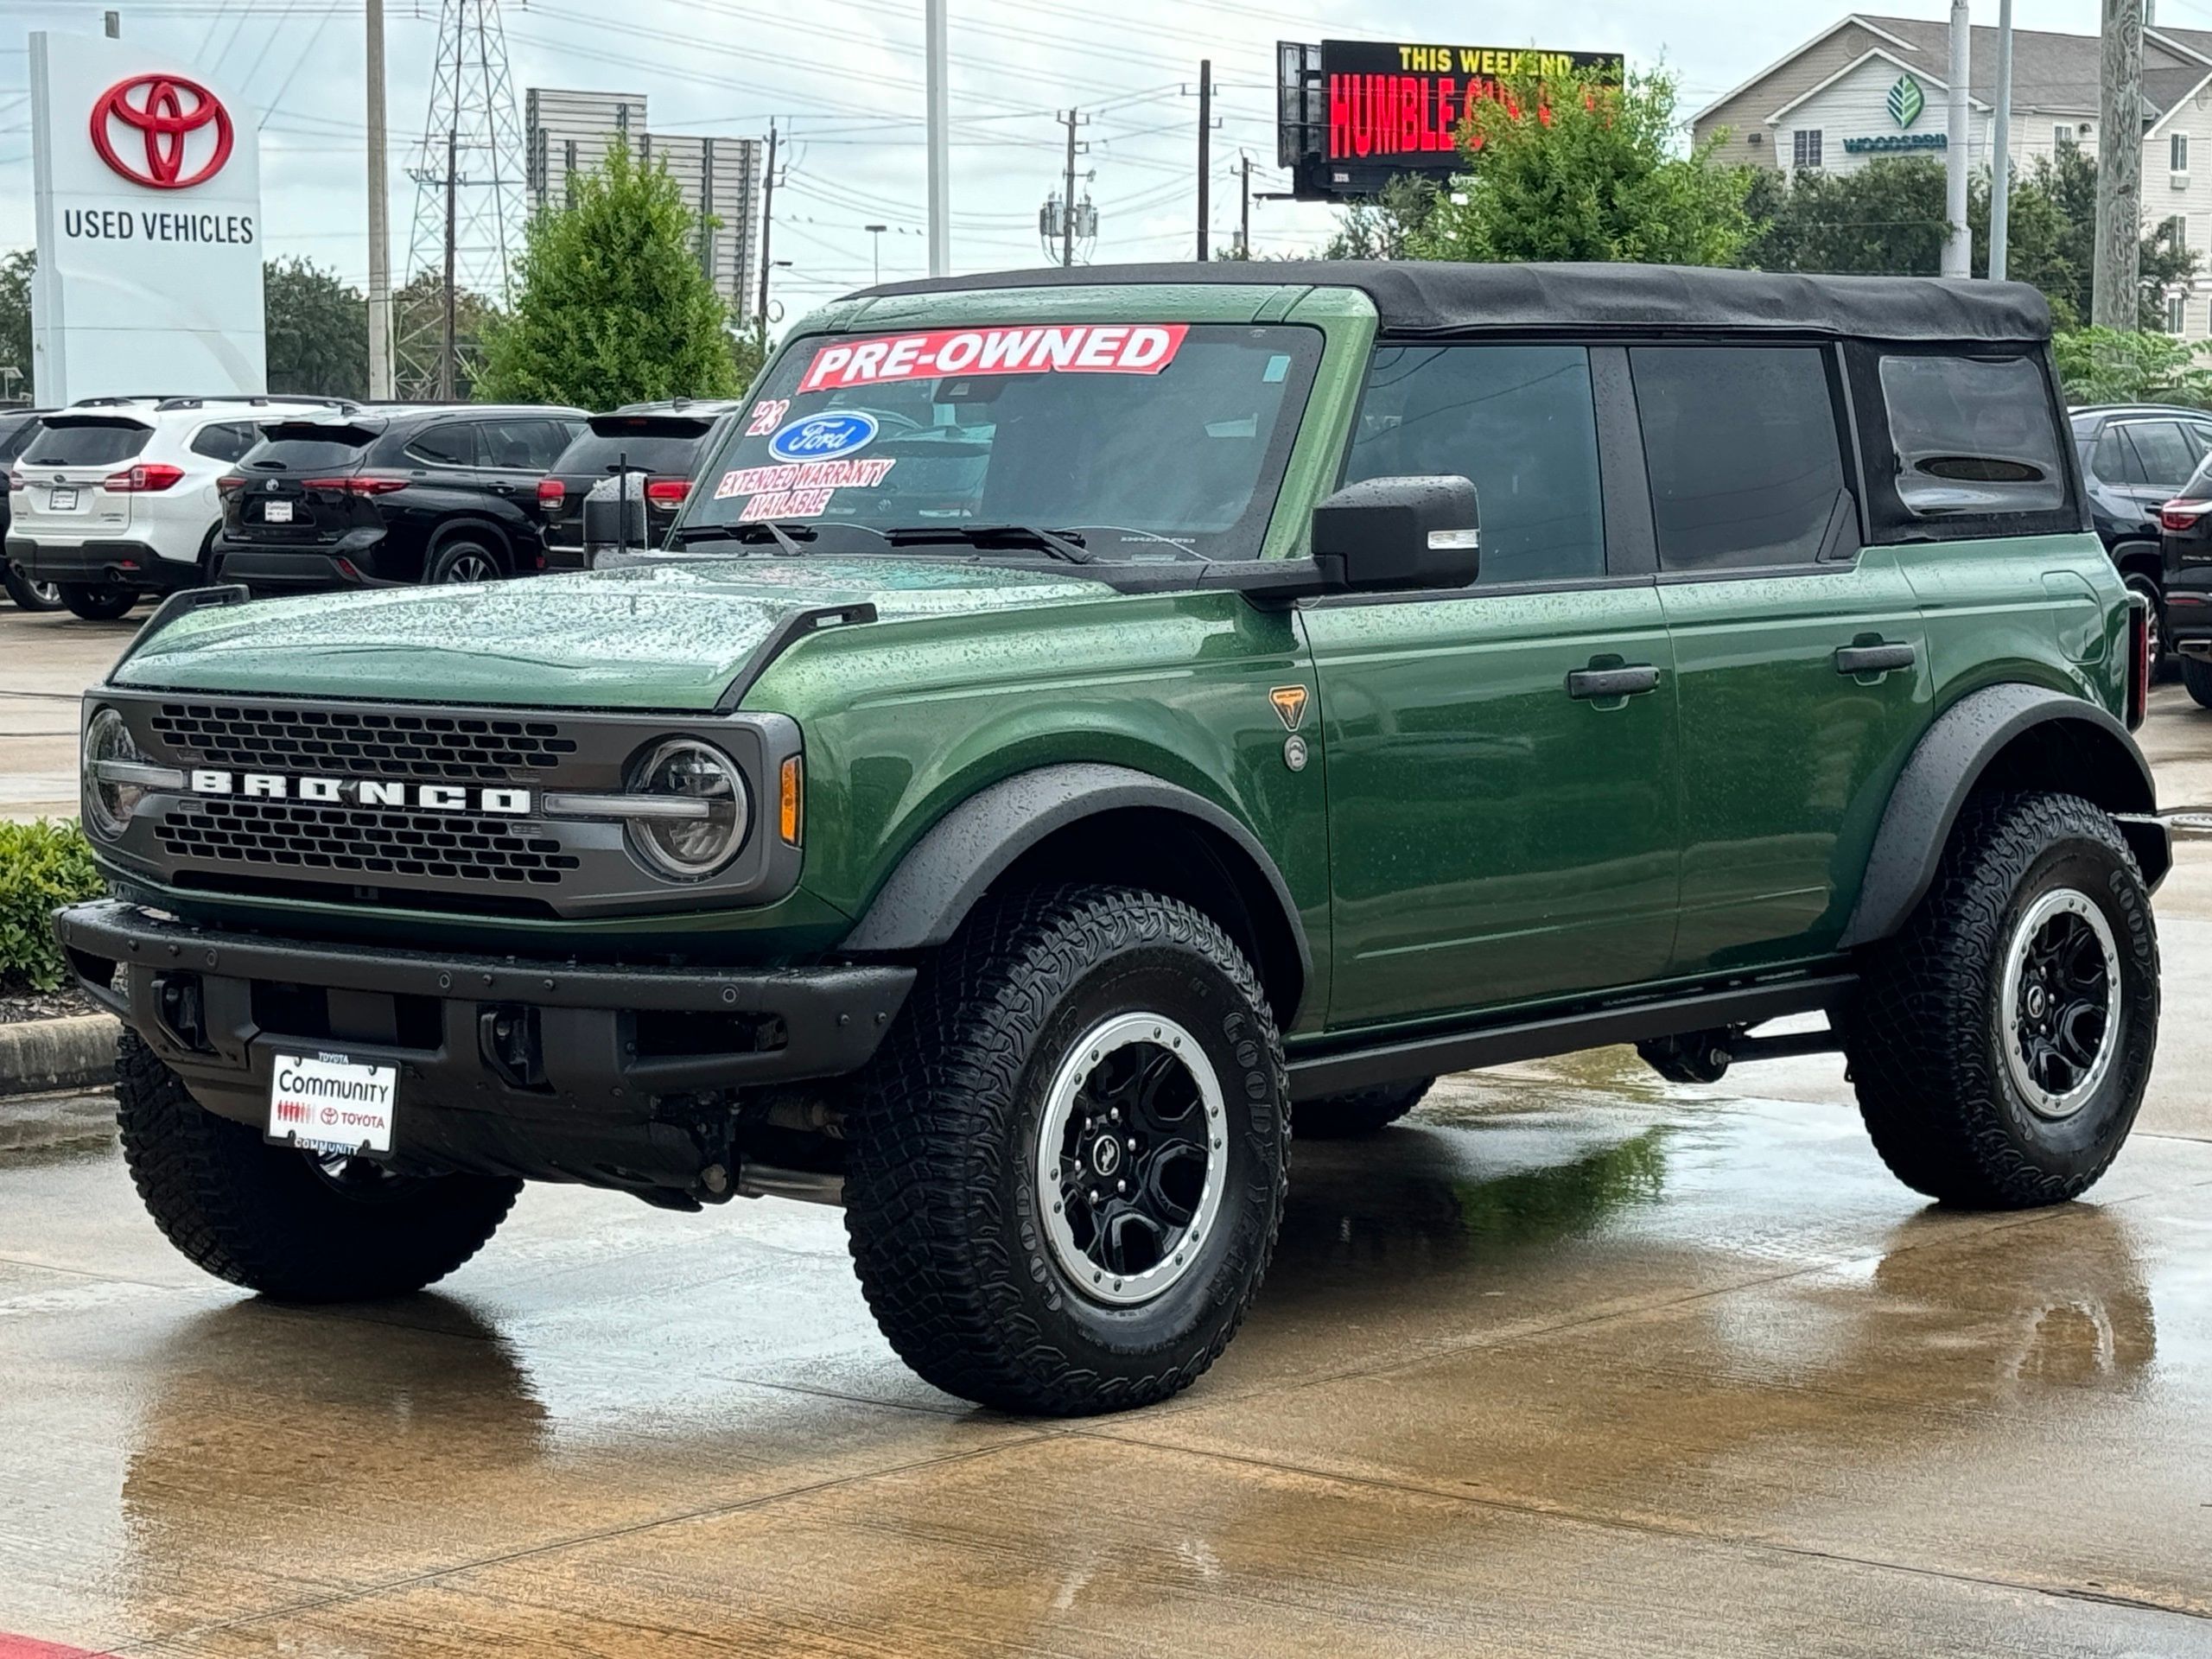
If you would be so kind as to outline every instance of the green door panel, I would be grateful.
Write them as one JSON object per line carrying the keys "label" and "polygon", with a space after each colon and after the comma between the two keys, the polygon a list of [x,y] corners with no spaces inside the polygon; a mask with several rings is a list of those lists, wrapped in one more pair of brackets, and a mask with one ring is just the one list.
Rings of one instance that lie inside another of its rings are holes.
{"label": "green door panel", "polygon": [[[1319,681],[1325,744],[1335,952],[1331,1027],[1355,1026],[1636,982],[1662,972],[1670,954],[1677,898],[1678,829],[1672,662],[1657,595],[1648,583],[1314,606],[1305,612]],[[1657,691],[1603,703],[1569,698],[1567,677],[1593,664],[1651,664],[1660,671]]]}
{"label": "green door panel", "polygon": [[[1893,782],[1933,712],[1928,645],[1913,593],[1889,549],[1869,549],[1851,566],[1808,569],[1790,575],[1662,582],[1660,599],[1674,640],[1681,726],[1683,845],[1681,912],[1673,963],[1676,974],[1705,974],[1795,958],[1829,948],[1846,921]],[[1914,665],[1881,674],[1843,675],[1835,665],[1838,648],[1877,643],[1912,644]]]}

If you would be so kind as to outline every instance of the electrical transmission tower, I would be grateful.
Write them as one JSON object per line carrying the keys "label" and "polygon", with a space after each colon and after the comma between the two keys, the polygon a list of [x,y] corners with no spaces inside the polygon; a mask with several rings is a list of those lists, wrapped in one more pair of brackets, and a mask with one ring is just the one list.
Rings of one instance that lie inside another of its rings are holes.
{"label": "electrical transmission tower", "polygon": [[519,251],[527,199],[522,138],[512,89],[499,0],[442,0],[433,86],[421,144],[409,173],[417,186],[408,264],[409,290],[397,321],[396,392],[402,399],[452,398],[461,390],[470,342],[462,337],[461,314],[469,296],[504,307],[507,302],[511,257]]}

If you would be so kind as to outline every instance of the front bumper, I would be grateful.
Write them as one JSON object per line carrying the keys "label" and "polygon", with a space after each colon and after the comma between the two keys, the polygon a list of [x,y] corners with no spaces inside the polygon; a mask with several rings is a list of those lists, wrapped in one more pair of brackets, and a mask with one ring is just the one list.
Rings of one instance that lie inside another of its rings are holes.
{"label": "front bumper", "polygon": [[728,1156],[699,1099],[759,1087],[798,1085],[845,1076],[868,1064],[908,995],[916,970],[899,965],[773,969],[623,965],[340,945],[198,928],[113,899],[67,906],[55,916],[55,933],[84,993],[130,1026],[209,1110],[247,1126],[264,1125],[275,1055],[328,1053],[399,1069],[394,1161],[434,1170],[466,1170],[642,1190],[696,1191],[704,1167]]}
{"label": "front bumper", "polygon": [[162,594],[203,584],[197,563],[163,558],[149,544],[127,539],[58,541],[10,533],[5,540],[6,556],[29,581],[89,585],[112,583]]}

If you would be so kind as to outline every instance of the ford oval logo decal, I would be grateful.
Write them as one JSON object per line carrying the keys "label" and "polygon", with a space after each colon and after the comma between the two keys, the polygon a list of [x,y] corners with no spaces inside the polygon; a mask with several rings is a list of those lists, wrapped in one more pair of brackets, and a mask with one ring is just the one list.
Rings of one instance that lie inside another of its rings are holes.
{"label": "ford oval logo decal", "polygon": [[855,410],[820,414],[792,421],[777,431],[769,442],[770,452],[777,460],[796,463],[841,456],[862,449],[877,436],[880,423],[873,415]]}

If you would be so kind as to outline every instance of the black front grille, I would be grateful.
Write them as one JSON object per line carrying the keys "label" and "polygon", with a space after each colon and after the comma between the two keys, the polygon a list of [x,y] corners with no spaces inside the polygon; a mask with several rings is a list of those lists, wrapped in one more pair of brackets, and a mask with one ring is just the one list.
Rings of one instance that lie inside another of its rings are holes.
{"label": "black front grille", "polygon": [[534,720],[249,704],[162,702],[150,721],[155,732],[183,765],[272,772],[296,772],[437,781],[519,782],[558,767],[579,746],[556,722]]}
{"label": "black front grille", "polygon": [[555,885],[580,867],[580,859],[537,827],[508,819],[453,813],[382,810],[276,800],[213,798],[181,802],[157,825],[156,838],[166,853],[181,859],[345,873],[370,877],[420,878]]}

